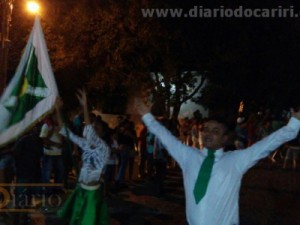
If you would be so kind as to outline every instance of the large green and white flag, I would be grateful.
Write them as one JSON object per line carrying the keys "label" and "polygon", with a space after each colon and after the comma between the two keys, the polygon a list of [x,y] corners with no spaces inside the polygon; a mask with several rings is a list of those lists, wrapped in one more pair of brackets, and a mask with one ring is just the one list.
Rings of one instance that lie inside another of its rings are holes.
{"label": "large green and white flag", "polygon": [[52,110],[56,99],[59,94],[51,66],[45,41],[39,18],[36,16],[33,28],[21,59],[14,76],[1,97],[0,102],[0,146],[5,145],[15,140],[41,118]]}

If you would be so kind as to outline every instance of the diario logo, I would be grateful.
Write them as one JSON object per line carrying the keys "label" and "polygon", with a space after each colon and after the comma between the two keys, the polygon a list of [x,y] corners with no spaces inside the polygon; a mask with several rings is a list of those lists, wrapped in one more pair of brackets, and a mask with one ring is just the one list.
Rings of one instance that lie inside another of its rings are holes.
{"label": "diario logo", "polygon": [[63,200],[61,196],[50,190],[61,188],[64,185],[60,184],[38,183],[16,183],[14,184],[0,183],[0,212],[32,212],[36,211],[35,204],[39,204],[39,208],[48,207],[59,207],[62,203]]}

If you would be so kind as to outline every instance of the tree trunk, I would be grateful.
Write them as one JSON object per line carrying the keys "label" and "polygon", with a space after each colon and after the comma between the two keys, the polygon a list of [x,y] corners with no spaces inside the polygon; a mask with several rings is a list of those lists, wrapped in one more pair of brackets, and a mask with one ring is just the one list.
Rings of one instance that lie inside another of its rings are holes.
{"label": "tree trunk", "polygon": [[181,104],[178,104],[174,105],[174,106],[172,114],[172,118],[178,118],[181,106]]}

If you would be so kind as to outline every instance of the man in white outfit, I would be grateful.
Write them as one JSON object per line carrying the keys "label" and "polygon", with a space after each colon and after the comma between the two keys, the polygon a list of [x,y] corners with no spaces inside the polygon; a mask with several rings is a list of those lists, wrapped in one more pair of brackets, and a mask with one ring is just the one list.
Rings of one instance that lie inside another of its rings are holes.
{"label": "man in white outfit", "polygon": [[282,144],[295,138],[300,128],[300,112],[294,112],[292,109],[292,117],[287,125],[246,149],[233,151],[223,151],[223,147],[227,140],[227,128],[222,122],[215,120],[209,120],[204,125],[202,138],[204,149],[200,151],[182,143],[157,121],[150,112],[151,107],[149,103],[145,104],[141,99],[136,99],[136,110],[142,117],[143,121],[151,133],[157,136],[173,158],[177,161],[182,170],[186,202],[186,216],[189,225],[239,225],[239,192],[243,175],[257,162],[268,155]]}

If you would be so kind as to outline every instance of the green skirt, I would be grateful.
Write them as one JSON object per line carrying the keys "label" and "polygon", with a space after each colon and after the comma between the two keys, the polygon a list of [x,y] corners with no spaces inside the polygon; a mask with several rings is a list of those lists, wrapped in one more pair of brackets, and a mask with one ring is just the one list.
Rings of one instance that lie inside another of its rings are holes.
{"label": "green skirt", "polygon": [[89,190],[83,189],[79,184],[75,189],[70,195],[66,201],[58,211],[57,214],[58,217],[67,219],[69,221],[69,225],[109,225],[108,212],[108,208],[103,196],[104,191],[102,186],[95,190]]}

